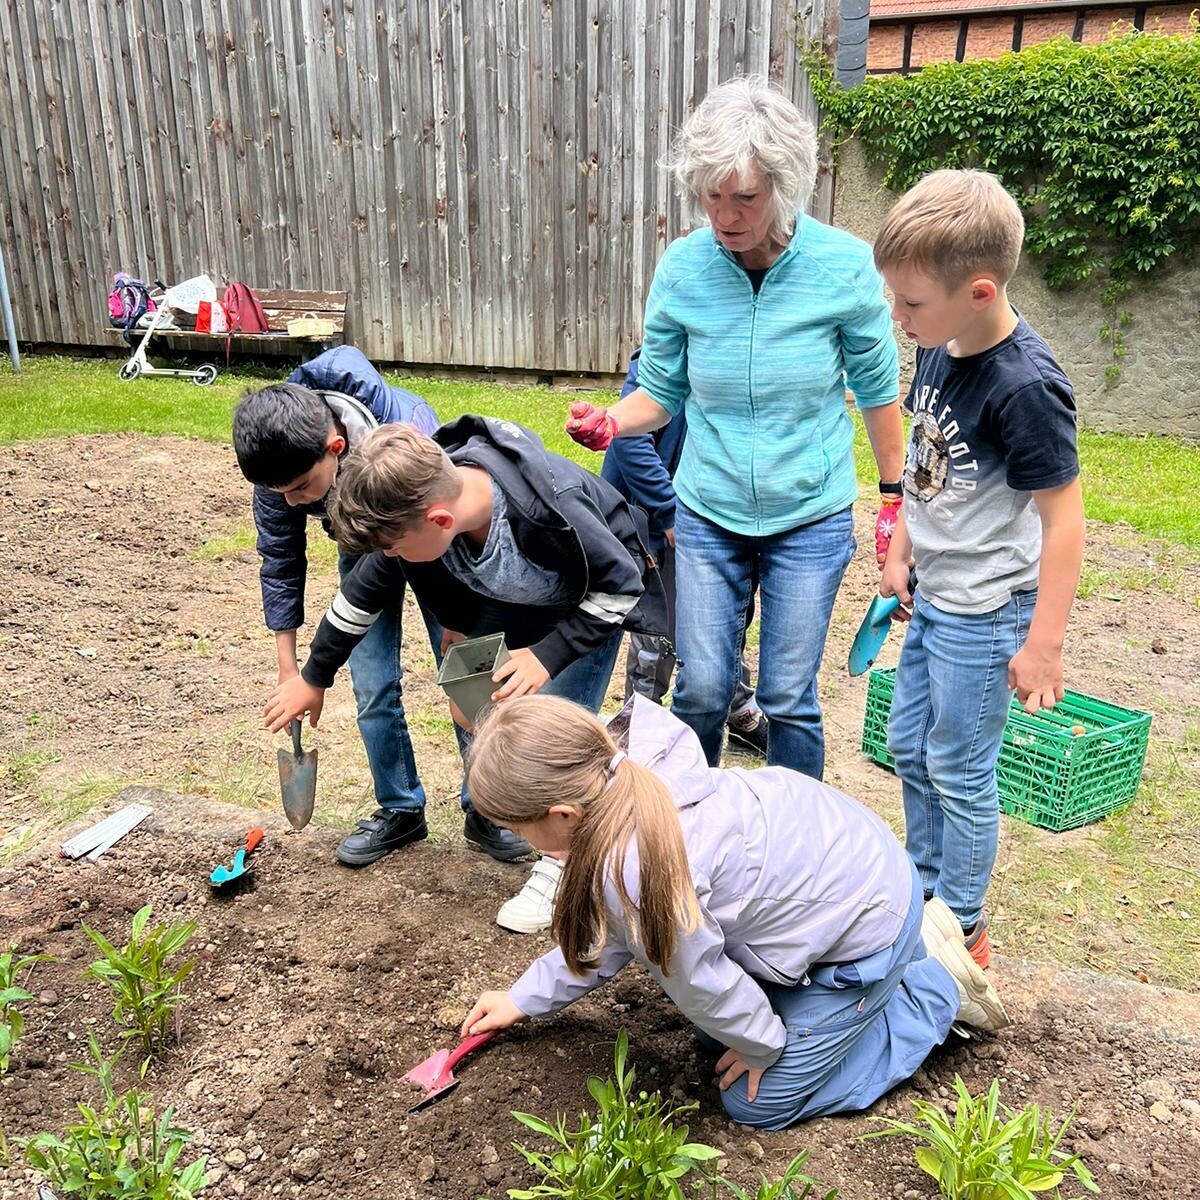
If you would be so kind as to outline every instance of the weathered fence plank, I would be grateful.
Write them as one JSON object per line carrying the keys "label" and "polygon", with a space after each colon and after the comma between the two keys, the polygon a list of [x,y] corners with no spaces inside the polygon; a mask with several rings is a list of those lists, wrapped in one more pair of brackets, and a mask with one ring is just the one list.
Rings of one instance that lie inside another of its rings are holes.
{"label": "weathered fence plank", "polygon": [[406,0],[368,5],[359,0],[179,0],[165,5],[146,0],[0,0],[0,44],[9,77],[22,82],[0,94],[0,239],[8,259],[19,336],[32,341],[104,345],[106,278],[119,269],[171,283],[201,271],[260,287],[348,291],[347,336],[379,360],[551,372],[618,372],[637,341],[645,295],[657,258],[682,228],[681,206],[660,166],[676,128],[709,87],[738,72],[770,73],[809,114],[814,110],[794,44],[798,29],[819,37],[829,0],[797,8],[788,0]]}

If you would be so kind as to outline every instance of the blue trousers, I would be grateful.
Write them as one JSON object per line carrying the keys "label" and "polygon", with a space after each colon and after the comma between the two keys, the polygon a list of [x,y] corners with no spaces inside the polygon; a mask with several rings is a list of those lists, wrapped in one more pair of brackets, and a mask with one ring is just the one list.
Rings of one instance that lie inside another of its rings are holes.
{"label": "blue trousers", "polygon": [[1015,594],[1004,606],[990,613],[962,615],[943,612],[922,597],[919,586],[901,654],[888,730],[888,742],[902,786],[908,852],[919,870],[926,895],[939,895],[967,930],[979,921],[998,846],[999,806],[995,771],[1012,696],[1007,679],[1008,661],[1025,642],[1036,601],[1036,589]]}
{"label": "blue trousers", "polygon": [[[927,956],[920,934],[923,899],[920,878],[913,869],[911,907],[894,945],[853,963],[815,966],[802,984],[791,988],[768,984],[764,988],[772,1006],[786,1024],[787,1042],[779,1060],[763,1074],[755,1102],[748,1102],[746,1075],[720,1094],[726,1113],[737,1123],[777,1131],[803,1120],[836,1113],[860,1111],[915,1072],[933,1048],[944,1040],[958,1011],[958,987],[942,963]],[[723,1051],[711,1039],[701,1036],[702,1044],[715,1053]]]}
{"label": "blue trousers", "polygon": [[809,524],[766,537],[739,535],[710,522],[678,501],[676,512],[676,643],[680,666],[671,710],[696,732],[711,767],[719,765],[724,726],[738,677],[742,644],[755,578],[758,582],[761,613],[757,701],[768,721],[768,765],[786,766],[820,780],[825,756],[822,716],[817,697],[817,677],[836,593],[856,545],[850,508]]}
{"label": "blue trousers", "polygon": [[[357,723],[367,755],[378,807],[389,810],[422,810],[426,803],[426,795],[419,778],[403,704],[401,650],[404,590],[402,585],[391,605],[382,612],[368,633],[351,654],[349,664],[357,711]],[[421,610],[435,658],[440,658],[441,626],[422,606]],[[338,565],[343,576],[355,560],[343,556]]]}

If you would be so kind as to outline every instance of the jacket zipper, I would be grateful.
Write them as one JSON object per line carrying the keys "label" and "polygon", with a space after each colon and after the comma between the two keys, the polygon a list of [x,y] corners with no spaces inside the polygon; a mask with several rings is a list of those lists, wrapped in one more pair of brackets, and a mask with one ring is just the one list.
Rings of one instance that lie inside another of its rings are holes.
{"label": "jacket zipper", "polygon": [[751,453],[749,470],[751,494],[754,506],[755,526],[756,533],[761,532],[761,514],[757,491],[756,472],[758,429],[752,378],[756,321],[759,296],[759,292],[754,290],[748,275],[743,271],[748,286],[752,287],[751,318],[747,372],[747,393],[750,407],[751,427]]}

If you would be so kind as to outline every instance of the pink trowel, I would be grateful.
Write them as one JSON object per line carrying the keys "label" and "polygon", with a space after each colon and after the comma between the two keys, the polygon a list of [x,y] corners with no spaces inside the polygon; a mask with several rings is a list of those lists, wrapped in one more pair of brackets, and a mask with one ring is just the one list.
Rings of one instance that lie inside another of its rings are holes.
{"label": "pink trowel", "polygon": [[440,1050],[413,1068],[405,1075],[405,1079],[421,1089],[424,1094],[409,1111],[416,1111],[422,1109],[435,1102],[457,1086],[460,1081],[453,1075],[453,1069],[462,1059],[491,1040],[497,1031],[492,1030],[463,1039],[453,1050]]}

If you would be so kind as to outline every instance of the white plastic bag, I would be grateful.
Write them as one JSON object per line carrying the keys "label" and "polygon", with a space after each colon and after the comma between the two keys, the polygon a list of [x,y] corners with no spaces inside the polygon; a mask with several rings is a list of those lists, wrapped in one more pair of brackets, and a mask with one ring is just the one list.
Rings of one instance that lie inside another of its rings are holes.
{"label": "white plastic bag", "polygon": [[206,274],[185,281],[166,289],[164,298],[166,303],[171,307],[196,316],[201,301],[214,302],[217,298],[216,284]]}

